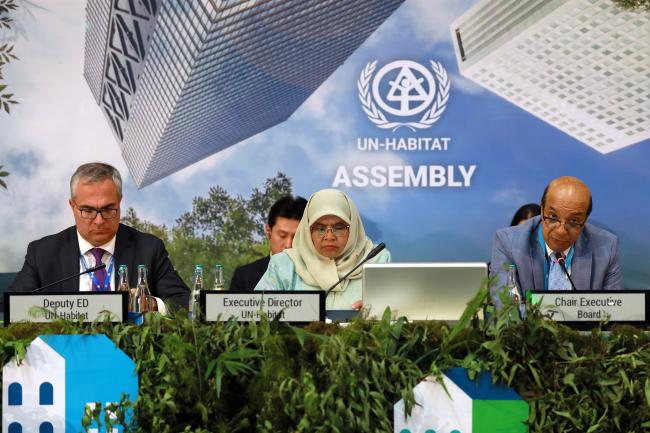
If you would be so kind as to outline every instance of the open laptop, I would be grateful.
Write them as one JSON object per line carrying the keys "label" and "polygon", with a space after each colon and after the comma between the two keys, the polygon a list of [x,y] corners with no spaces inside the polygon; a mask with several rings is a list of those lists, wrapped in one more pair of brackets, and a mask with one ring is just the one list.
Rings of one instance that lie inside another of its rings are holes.
{"label": "open laptop", "polygon": [[479,262],[467,263],[404,263],[366,264],[363,269],[362,297],[364,305],[369,311],[369,319],[381,318],[386,307],[390,307],[393,318],[404,316],[411,320],[437,320],[454,321],[458,320],[469,302],[480,288],[488,274],[486,263]]}

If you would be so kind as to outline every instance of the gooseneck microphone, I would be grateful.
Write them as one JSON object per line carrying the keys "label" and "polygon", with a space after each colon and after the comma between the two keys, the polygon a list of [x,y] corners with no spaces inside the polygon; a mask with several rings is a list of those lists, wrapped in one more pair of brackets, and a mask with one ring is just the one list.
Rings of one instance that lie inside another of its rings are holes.
{"label": "gooseneck microphone", "polygon": [[334,285],[327,289],[325,297],[327,297],[335,287],[343,281],[356,270],[366,262],[374,257],[382,251],[386,247],[385,243],[381,242],[381,243],[371,250],[365,258],[360,262],[351,270],[337,281]]}
{"label": "gooseneck microphone", "polygon": [[96,271],[105,268],[106,264],[102,263],[102,264],[96,266],[85,270],[82,272],[73,274],[62,279],[54,282],[29,291],[31,293],[38,292],[45,289],[63,282],[73,279],[82,275]]}
{"label": "gooseneck microphone", "polygon": [[573,290],[577,290],[570,276],[566,267],[565,257],[561,254],[556,254],[557,261],[566,275],[570,283]]}

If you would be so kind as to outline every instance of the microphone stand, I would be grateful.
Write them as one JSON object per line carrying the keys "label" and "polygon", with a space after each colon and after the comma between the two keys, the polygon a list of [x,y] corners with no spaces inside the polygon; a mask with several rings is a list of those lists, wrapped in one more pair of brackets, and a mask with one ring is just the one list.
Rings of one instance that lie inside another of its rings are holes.
{"label": "microphone stand", "polygon": [[71,275],[62,279],[46,285],[32,290],[28,291],[28,293],[34,293],[69,280],[70,280],[88,273],[94,272],[94,271],[105,268],[107,265],[103,263],[99,265],[88,269],[80,273]]}
{"label": "microphone stand", "polygon": [[566,268],[565,262],[565,258],[563,257],[559,258],[558,259],[558,263],[561,267],[568,279],[570,283],[573,290],[575,291],[577,290]]}
{"label": "microphone stand", "polygon": [[351,270],[342,277],[336,283],[326,290],[326,298],[332,291],[335,287],[343,281],[356,270],[366,262],[374,257],[386,247],[385,243],[382,242],[370,251],[366,257]]}

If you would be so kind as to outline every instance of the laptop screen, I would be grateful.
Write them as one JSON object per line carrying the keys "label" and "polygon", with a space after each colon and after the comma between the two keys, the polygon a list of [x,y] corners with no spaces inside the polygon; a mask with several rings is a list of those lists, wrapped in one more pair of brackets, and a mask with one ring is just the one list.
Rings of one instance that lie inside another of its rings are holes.
{"label": "laptop screen", "polygon": [[410,320],[439,320],[454,321],[459,319],[467,304],[480,288],[488,273],[486,263],[479,262],[467,263],[438,263],[404,263],[366,264],[363,269],[363,284],[362,294],[364,306],[369,312],[369,318],[381,318],[386,307],[390,307],[393,317],[405,316]]}

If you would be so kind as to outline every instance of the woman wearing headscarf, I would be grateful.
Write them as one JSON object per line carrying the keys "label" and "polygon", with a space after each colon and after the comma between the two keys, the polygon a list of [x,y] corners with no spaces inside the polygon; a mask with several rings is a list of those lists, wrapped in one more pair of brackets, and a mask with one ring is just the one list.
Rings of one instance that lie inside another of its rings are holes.
{"label": "woman wearing headscarf", "polygon": [[[373,248],[373,243],[366,235],[361,219],[356,207],[348,195],[335,189],[324,189],[313,194],[310,198],[296,232],[291,248],[272,256],[267,270],[254,290],[327,290],[356,265],[364,259]],[[335,310],[357,309],[361,307],[361,283],[362,269],[359,268],[333,289],[326,301],[326,309]],[[390,253],[386,249],[368,262],[370,263],[386,263],[390,261]]]}

